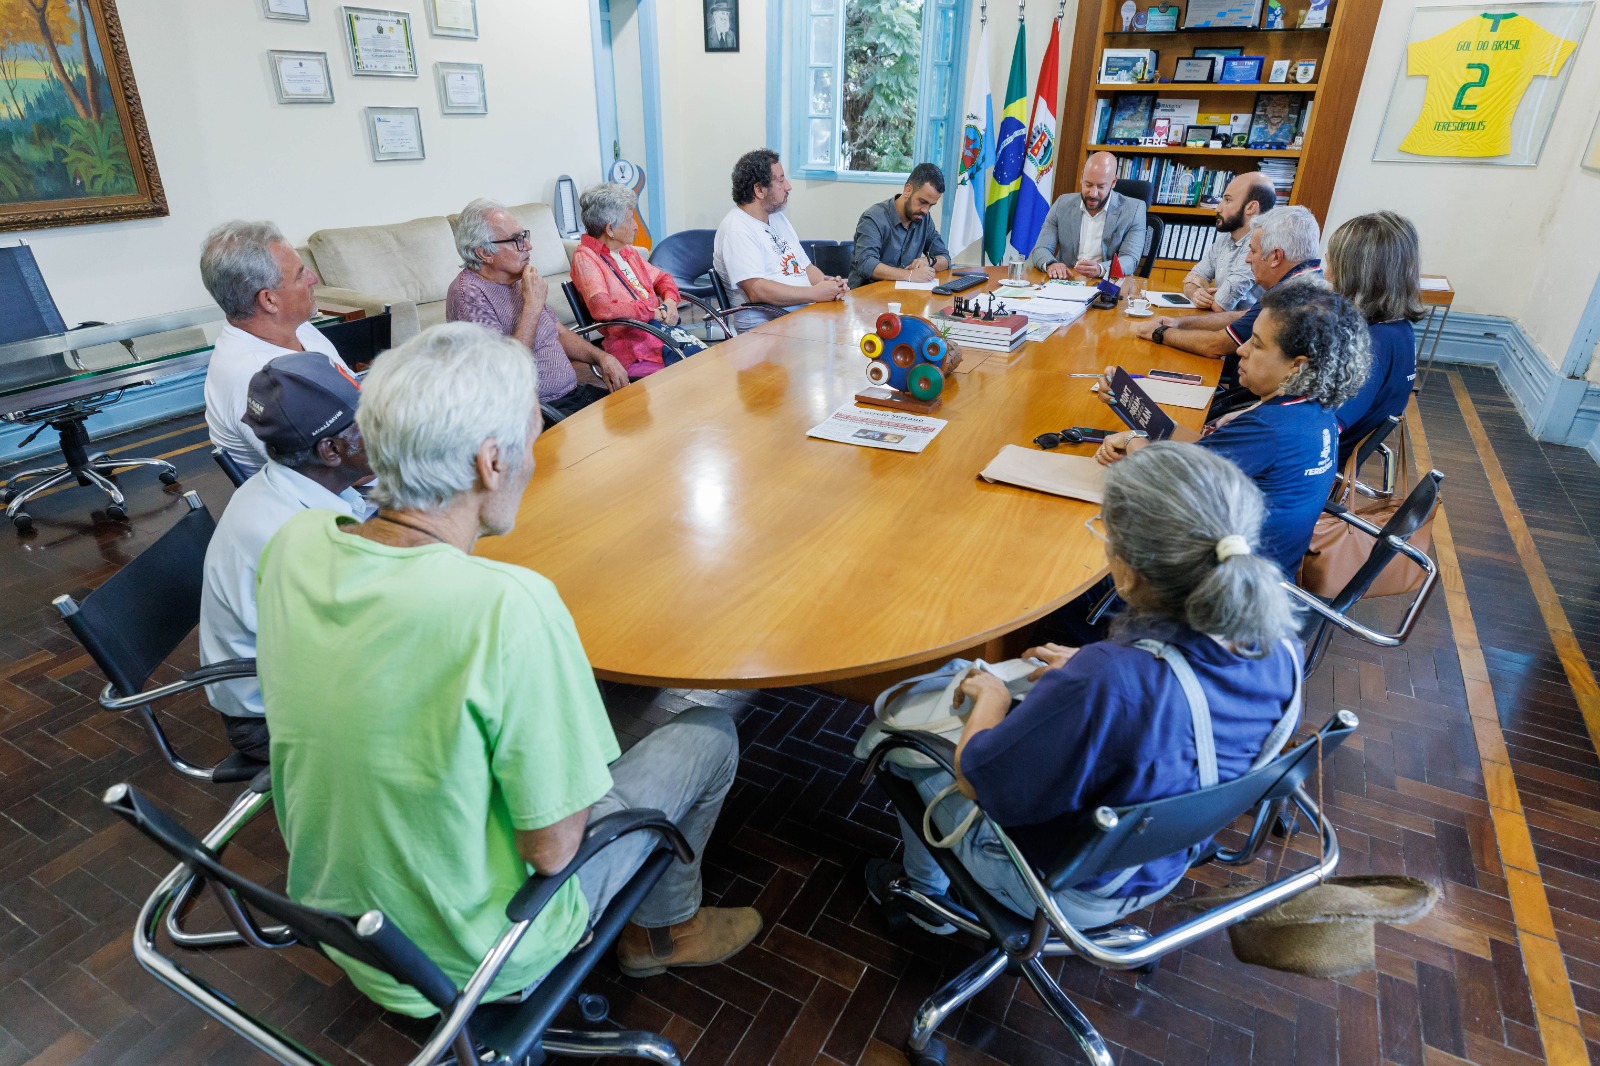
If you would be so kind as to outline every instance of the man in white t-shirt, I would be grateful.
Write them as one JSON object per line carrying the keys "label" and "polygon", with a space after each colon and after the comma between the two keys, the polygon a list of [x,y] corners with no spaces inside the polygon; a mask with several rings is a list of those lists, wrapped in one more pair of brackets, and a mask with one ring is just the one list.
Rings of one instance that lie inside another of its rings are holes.
{"label": "man in white t-shirt", "polygon": [[[734,207],[721,221],[715,235],[713,266],[723,282],[735,307],[748,303],[764,303],[792,310],[809,303],[842,300],[849,288],[844,278],[828,276],[810,262],[792,225],[783,214],[791,188],[777,154],[764,148],[747,153],[736,163],[732,177]],[[759,324],[764,318],[752,313],[734,316],[734,325],[742,330]]]}
{"label": "man in white t-shirt", "polygon": [[275,357],[293,352],[312,351],[323,353],[335,368],[345,369],[332,343],[309,322],[315,310],[314,288],[319,281],[273,223],[234,220],[217,227],[205,239],[199,264],[203,282],[228,319],[215,343],[203,388],[210,441],[233,457],[249,476],[265,465],[267,454],[260,440],[243,422],[249,385],[253,376]]}

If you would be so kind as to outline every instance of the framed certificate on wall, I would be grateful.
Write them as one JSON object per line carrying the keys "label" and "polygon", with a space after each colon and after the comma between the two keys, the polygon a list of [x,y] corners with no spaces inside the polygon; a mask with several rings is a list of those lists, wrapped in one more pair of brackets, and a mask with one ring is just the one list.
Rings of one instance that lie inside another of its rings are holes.
{"label": "framed certificate on wall", "polygon": [[425,158],[420,120],[420,110],[416,108],[384,107],[366,107],[364,111],[373,162],[420,160]]}
{"label": "framed certificate on wall", "polygon": [[309,0],[263,0],[264,13],[266,18],[290,21],[310,22]]}
{"label": "framed certificate on wall", "polygon": [[442,112],[447,115],[483,115],[487,113],[485,81],[483,65],[474,63],[438,62],[434,64]]}
{"label": "framed certificate on wall", "polygon": [[333,98],[327,53],[277,50],[270,50],[268,54],[278,102],[283,104],[304,103],[333,103]]}
{"label": "framed certificate on wall", "polygon": [[478,26],[476,0],[425,0],[430,32],[435,36],[477,39],[480,35]]}
{"label": "framed certificate on wall", "polygon": [[403,11],[346,6],[341,9],[344,37],[352,74],[359,76],[416,77],[419,73],[410,14]]}

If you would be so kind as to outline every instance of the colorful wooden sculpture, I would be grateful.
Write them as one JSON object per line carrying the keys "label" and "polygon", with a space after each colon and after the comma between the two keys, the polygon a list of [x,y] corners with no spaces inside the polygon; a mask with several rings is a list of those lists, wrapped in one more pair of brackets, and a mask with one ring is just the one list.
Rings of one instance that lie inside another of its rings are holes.
{"label": "colorful wooden sculpture", "polygon": [[867,377],[873,385],[886,386],[920,401],[935,401],[943,391],[947,377],[959,362],[959,356],[937,327],[927,319],[885,312],[876,319],[875,332],[865,334],[859,342],[862,353],[868,358]]}

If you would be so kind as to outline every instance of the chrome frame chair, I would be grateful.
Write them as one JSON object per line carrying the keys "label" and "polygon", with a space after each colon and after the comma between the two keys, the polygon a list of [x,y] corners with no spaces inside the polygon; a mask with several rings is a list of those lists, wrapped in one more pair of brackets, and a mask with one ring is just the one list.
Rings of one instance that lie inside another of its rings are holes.
{"label": "chrome frame chair", "polygon": [[52,600],[69,628],[108,679],[98,700],[103,708],[117,712],[136,711],[145,724],[162,759],[186,777],[218,784],[250,781],[266,765],[236,752],[210,768],[190,763],[175,750],[151,707],[153,703],[220,681],[255,677],[255,659],[230,659],[182,673],[176,681],[145,689],[144,684],[199,622],[204,555],[216,524],[197,494],[191,490],[182,495],[188,511],[152,545],[78,603],[70,594]]}
{"label": "chrome frame chair", "polygon": [[232,485],[236,489],[242,486],[249,476],[233,457],[223,449],[219,447],[212,447],[211,454],[216,463],[222,470]]}
{"label": "chrome frame chair", "polygon": [[[948,850],[930,849],[966,906],[938,902],[898,879],[889,884],[885,906],[893,925],[911,909],[987,942],[984,954],[922,1003],[914,1015],[907,1050],[913,1066],[943,1066],[946,1048],[933,1036],[940,1023],[1004,972],[1023,976],[1094,1066],[1111,1066],[1113,1059],[1101,1035],[1048,974],[1042,959],[1073,954],[1109,970],[1149,970],[1163,957],[1284,901],[1321,882],[1338,866],[1339,850],[1335,829],[1301,785],[1320,761],[1352,734],[1359,724],[1354,713],[1341,710],[1311,737],[1258,769],[1211,787],[1154,801],[1117,808],[1103,806],[1082,815],[1063,833],[1061,847],[1048,866],[1039,866],[1019,849],[1001,827],[990,822],[1039,907],[1030,921],[1018,916],[984,891]],[[1276,827],[1295,828],[1291,806],[1320,832],[1321,861],[1286,874],[1245,895],[1207,909],[1156,934],[1126,922],[1095,929],[1078,929],[1060,910],[1050,892],[1201,845],[1245,815],[1254,815],[1244,843],[1236,851],[1213,847],[1197,859],[1244,867],[1255,859]],[[884,756],[899,748],[919,752],[953,775],[956,746],[945,738],[919,731],[888,736],[869,757],[864,777],[875,778],[908,823],[921,826],[925,806],[911,782],[893,772]]]}
{"label": "chrome frame chair", "polygon": [[747,303],[732,307],[728,291],[719,274],[714,269],[710,275],[712,285],[718,304],[729,323],[730,328],[737,336],[738,330],[732,319],[735,313],[749,311],[763,315],[768,322],[788,314],[787,309],[764,303]]}
{"label": "chrome frame chair", "polygon": [[[655,323],[629,318],[597,320],[593,317],[573,281],[562,282],[562,290],[576,321],[575,329],[581,333],[596,332],[605,327],[614,326],[624,326],[638,329],[658,339],[666,346],[674,343],[667,331]],[[699,310],[722,331],[725,340],[735,335],[723,312],[695,296],[680,291],[681,302],[690,304]]]}
{"label": "chrome frame chair", "polygon": [[[243,943],[273,950],[298,944],[324,953],[327,946],[382,970],[421,993],[439,1010],[439,1021],[409,1065],[424,1066],[442,1062],[539,1066],[550,1056],[623,1056],[680,1066],[678,1051],[669,1039],[654,1033],[608,1029],[556,1029],[549,1024],[574,999],[586,1023],[604,1023],[610,1009],[603,997],[581,992],[578,986],[613,943],[627,920],[673,860],[691,862],[694,854],[676,826],[660,810],[640,809],[619,812],[593,822],[573,859],[558,874],[531,876],[506,907],[508,926],[461,990],[395,925],[376,909],[354,917],[301,906],[229,870],[216,857],[223,844],[268,803],[264,784],[257,782],[202,842],[130,786],[118,783],[105,793],[103,803],[179,861],[142,906],[134,932],[134,954],[139,964],[164,984],[267,1055],[286,1066],[327,1066],[326,1062],[158,949],[156,940],[165,917],[179,905],[184,885],[202,882],[211,888]],[[589,859],[622,837],[640,831],[656,832],[659,844],[581,941],[521,1002],[483,1002],[484,996],[538,914]],[[262,925],[258,913],[283,924]]]}
{"label": "chrome frame chair", "polygon": [[[1396,455],[1386,442],[1391,433],[1400,426],[1403,420],[1401,416],[1390,416],[1357,444],[1355,470],[1359,473],[1374,455],[1378,456],[1382,464],[1382,479],[1379,487],[1373,488],[1356,479],[1352,487],[1355,492],[1369,499],[1390,499],[1393,495],[1398,481],[1398,464]],[[1334,494],[1338,494],[1340,486],[1336,483]]]}
{"label": "chrome frame chair", "polygon": [[689,229],[670,234],[656,242],[649,257],[651,264],[673,275],[681,294],[691,294],[702,299],[715,298],[716,292],[708,277],[715,274],[713,265],[715,229]]}
{"label": "chrome frame chair", "polygon": [[[1335,597],[1326,600],[1288,581],[1282,583],[1293,598],[1313,614],[1312,624],[1301,633],[1307,649],[1307,677],[1317,668],[1331,642],[1334,626],[1378,647],[1396,647],[1406,643],[1437,583],[1439,569],[1432,558],[1409,541],[1438,506],[1443,473],[1434,468],[1422,477],[1381,529],[1343,506],[1329,503],[1323,510],[1375,539],[1368,558]],[[1362,599],[1381,573],[1398,555],[1422,570],[1423,578],[1394,633],[1378,631],[1350,617],[1349,611]]]}

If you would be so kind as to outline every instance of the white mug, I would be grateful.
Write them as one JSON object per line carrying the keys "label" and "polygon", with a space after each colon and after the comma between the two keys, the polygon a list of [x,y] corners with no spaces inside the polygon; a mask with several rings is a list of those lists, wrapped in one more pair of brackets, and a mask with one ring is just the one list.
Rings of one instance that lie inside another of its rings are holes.
{"label": "white mug", "polygon": [[1150,304],[1148,299],[1143,297],[1134,297],[1129,299],[1128,304],[1128,308],[1130,312],[1139,313],[1147,312],[1150,308]]}

